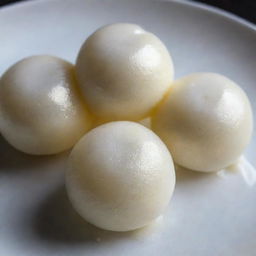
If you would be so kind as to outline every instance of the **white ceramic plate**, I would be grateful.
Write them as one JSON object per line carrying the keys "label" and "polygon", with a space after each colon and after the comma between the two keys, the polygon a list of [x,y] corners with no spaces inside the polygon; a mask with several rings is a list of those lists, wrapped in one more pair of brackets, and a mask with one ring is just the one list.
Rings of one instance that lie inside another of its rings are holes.
{"label": "white ceramic plate", "polygon": [[[176,191],[170,206],[164,217],[151,227],[136,232],[122,233],[115,233],[99,230],[84,222],[72,209],[67,199],[63,185],[63,174],[67,153],[52,157],[33,157],[15,151],[0,138],[0,256],[80,256],[85,255],[124,256],[129,255],[194,256],[256,256],[256,196],[255,173],[252,169],[246,168],[238,172],[222,172],[210,175],[178,170]],[[248,94],[256,114],[256,32],[254,26],[239,19],[215,9],[188,2],[97,0],[38,0],[24,3],[0,9],[0,75],[13,63],[26,56],[36,54],[53,54],[74,61],[81,44],[88,35],[103,24],[117,22],[128,22],[137,23],[158,35],[166,44],[173,56],[177,77],[196,71],[209,71],[222,73],[239,83]],[[255,134],[246,155],[255,167],[256,163],[255,147],[256,139]]]}

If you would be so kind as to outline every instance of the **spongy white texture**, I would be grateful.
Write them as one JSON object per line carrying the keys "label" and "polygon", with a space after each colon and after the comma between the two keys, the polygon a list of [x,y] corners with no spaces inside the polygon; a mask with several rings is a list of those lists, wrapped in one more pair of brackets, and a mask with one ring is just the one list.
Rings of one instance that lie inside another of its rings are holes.
{"label": "spongy white texture", "polygon": [[248,98],[241,88],[229,79],[221,75],[213,73],[196,73],[185,77],[175,82],[169,95],[160,106],[152,121],[153,130],[162,138],[169,148],[176,163],[187,168],[200,171],[216,171],[233,163],[242,153],[249,142],[252,134],[252,128],[253,124],[251,107]]}
{"label": "spongy white texture", "polygon": [[78,80],[84,96],[89,107],[96,117],[100,120],[138,120],[146,116],[161,99],[170,87],[173,80],[173,63],[168,51],[162,42],[154,35],[133,24],[121,24],[106,25],[95,32],[86,40],[79,53],[76,64],[76,72]]}
{"label": "spongy white texture", "polygon": [[24,152],[37,155],[58,153],[72,147],[88,129],[90,126],[90,118],[78,94],[74,77],[74,69],[73,65],[61,59],[51,56],[34,56],[22,60],[10,67],[2,77],[0,81],[0,130],[5,139],[16,148]]}
{"label": "spongy white texture", "polygon": [[162,214],[168,204],[174,189],[175,181],[175,173],[172,158],[168,150],[162,141],[152,131],[137,123],[125,121],[113,122],[102,125],[92,130],[83,137],[74,148],[69,159],[69,167],[66,174],[66,185],[69,197],[75,209],[89,222],[101,228],[114,231],[126,231],[139,228],[149,223]]}

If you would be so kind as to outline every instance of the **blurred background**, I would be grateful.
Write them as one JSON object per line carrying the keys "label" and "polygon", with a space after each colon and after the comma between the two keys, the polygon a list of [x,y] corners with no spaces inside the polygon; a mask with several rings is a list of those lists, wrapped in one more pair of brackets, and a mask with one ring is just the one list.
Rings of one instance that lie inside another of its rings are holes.
{"label": "blurred background", "polygon": [[[217,7],[235,14],[243,18],[256,24],[256,0],[198,0],[194,2],[200,2]],[[16,2],[20,2],[23,0],[0,0],[0,6],[2,6],[10,4]],[[33,0],[31,1],[35,1],[37,0]],[[187,0],[190,1],[192,0]]]}

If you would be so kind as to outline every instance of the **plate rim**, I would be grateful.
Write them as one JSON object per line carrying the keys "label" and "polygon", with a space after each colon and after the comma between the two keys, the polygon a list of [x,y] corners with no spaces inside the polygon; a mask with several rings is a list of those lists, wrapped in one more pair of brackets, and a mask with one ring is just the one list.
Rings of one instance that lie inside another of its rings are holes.
{"label": "plate rim", "polygon": [[[211,13],[226,19],[244,27],[245,28],[249,29],[253,32],[256,33],[256,26],[253,22],[249,21],[244,18],[230,12],[214,6],[205,3],[190,1],[192,0],[141,0],[139,1],[150,2],[163,2],[172,3],[183,6]],[[27,7],[31,5],[46,4],[56,1],[60,1],[58,0],[25,0],[21,2],[16,2],[0,7],[0,16],[2,14],[1,13],[7,11],[11,11],[14,9],[23,8]],[[101,0],[96,0],[99,1],[103,1]]]}

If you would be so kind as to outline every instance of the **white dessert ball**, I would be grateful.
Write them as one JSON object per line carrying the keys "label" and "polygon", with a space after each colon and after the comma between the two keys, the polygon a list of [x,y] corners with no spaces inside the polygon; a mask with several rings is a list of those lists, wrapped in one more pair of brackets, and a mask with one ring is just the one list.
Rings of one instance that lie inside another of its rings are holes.
{"label": "white dessert ball", "polygon": [[249,100],[243,90],[231,80],[221,75],[213,73],[196,73],[178,80],[173,86],[171,91],[160,106],[152,121],[153,130],[160,136],[167,145],[172,155],[174,160],[177,164],[190,169],[200,171],[216,171],[228,166],[234,162],[243,152],[250,140],[252,133],[253,122],[252,117],[252,112]]}
{"label": "white dessert ball", "polygon": [[159,102],[170,87],[173,80],[173,63],[168,51],[162,42],[154,35],[133,24],[114,24],[100,28],[87,39],[83,45],[79,53],[76,64],[76,74],[83,94],[90,109],[99,120],[138,120],[147,116],[152,109]]}
{"label": "white dessert ball", "polygon": [[79,140],[90,127],[91,124],[89,115],[78,93],[75,82],[73,65],[59,58],[48,56],[34,56],[22,60],[10,67],[2,77],[0,81],[0,131],[7,141],[17,149],[26,153],[38,155],[53,154],[69,149]]}
{"label": "white dessert ball", "polygon": [[71,202],[80,215],[89,222],[103,229],[115,231],[127,231],[136,229],[145,226],[162,214],[167,206],[174,190],[175,182],[175,173],[172,158],[167,148],[157,135],[145,127],[137,123],[125,121],[113,122],[102,125],[92,130],[83,137],[74,148],[69,159],[69,167],[66,174],[66,185],[68,194]]}

